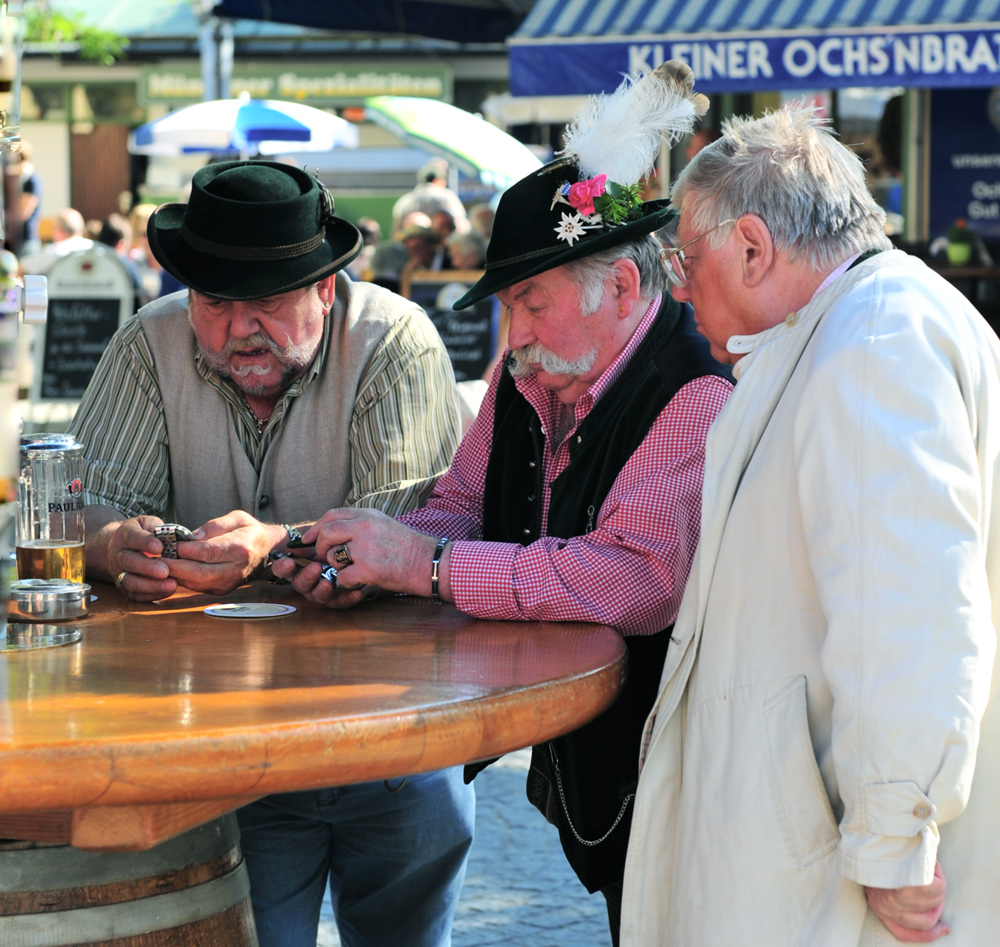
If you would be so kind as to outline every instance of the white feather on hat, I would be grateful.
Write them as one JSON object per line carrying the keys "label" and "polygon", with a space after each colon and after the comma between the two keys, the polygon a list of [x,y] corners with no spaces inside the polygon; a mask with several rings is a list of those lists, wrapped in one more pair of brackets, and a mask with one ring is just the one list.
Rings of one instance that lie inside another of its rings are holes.
{"label": "white feather on hat", "polygon": [[654,168],[662,139],[672,145],[680,136],[691,132],[697,119],[704,115],[710,104],[704,94],[693,92],[694,74],[688,65],[679,60],[669,60],[645,76],[628,75],[615,92],[593,96],[566,132],[564,149],[559,154],[575,160],[582,176],[591,177],[606,173],[608,179],[623,185],[635,184]]}

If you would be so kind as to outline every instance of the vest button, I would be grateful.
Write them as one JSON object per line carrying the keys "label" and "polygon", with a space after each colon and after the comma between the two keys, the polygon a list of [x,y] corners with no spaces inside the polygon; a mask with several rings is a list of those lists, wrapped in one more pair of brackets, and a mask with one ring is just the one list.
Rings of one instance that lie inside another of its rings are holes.
{"label": "vest button", "polygon": [[529,494],[527,497],[528,502],[534,502],[534,498],[535,500],[534,494]]}
{"label": "vest button", "polygon": [[577,435],[576,439],[577,443],[582,443],[582,436],[578,435]]}
{"label": "vest button", "polygon": [[530,469],[534,469],[536,465],[536,461],[532,460],[530,461],[529,461],[528,465]]}
{"label": "vest button", "polygon": [[523,534],[523,535],[528,536],[530,535],[530,529],[526,528],[522,530]]}
{"label": "vest button", "polygon": [[267,508],[270,504],[270,499],[268,495],[262,495],[258,503],[258,509],[263,510]]}

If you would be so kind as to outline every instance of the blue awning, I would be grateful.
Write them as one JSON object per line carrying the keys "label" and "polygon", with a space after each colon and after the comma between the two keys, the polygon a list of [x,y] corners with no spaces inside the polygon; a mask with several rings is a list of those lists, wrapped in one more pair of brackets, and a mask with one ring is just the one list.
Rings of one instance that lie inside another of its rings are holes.
{"label": "blue awning", "polygon": [[977,87],[1000,85],[1000,0],[539,0],[509,43],[511,92],[521,96],[593,94],[614,89],[629,71],[647,71],[666,59],[683,59],[693,67],[699,89],[705,92],[820,89],[854,86]]}

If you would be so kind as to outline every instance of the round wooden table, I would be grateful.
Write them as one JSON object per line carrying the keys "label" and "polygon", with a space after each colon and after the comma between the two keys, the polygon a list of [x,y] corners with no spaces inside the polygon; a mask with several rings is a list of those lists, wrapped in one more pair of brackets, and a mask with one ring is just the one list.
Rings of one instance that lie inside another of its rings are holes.
{"label": "round wooden table", "polygon": [[[627,670],[623,639],[610,627],[586,624],[485,622],[422,599],[388,597],[340,613],[315,606],[286,586],[254,583],[221,598],[183,591],[157,604],[130,603],[112,586],[95,583],[90,615],[75,624],[84,632],[79,642],[57,648],[0,654],[0,837],[59,842],[94,851],[143,850],[269,793],[396,777],[492,757],[566,733],[595,717],[615,700]],[[205,606],[234,602],[283,602],[297,609],[286,616],[263,619],[211,617]]]}

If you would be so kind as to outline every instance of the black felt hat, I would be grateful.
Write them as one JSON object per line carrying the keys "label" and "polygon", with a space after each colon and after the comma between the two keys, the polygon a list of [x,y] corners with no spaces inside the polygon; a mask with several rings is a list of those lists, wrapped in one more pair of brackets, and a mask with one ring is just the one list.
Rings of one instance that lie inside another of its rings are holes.
{"label": "black felt hat", "polygon": [[151,252],[163,267],[185,285],[201,293],[223,299],[244,300],[272,296],[314,283],[343,268],[359,254],[364,244],[360,231],[351,223],[334,215],[333,198],[317,179],[293,166],[275,162],[235,161],[205,166],[193,175],[190,202],[163,204],[151,216],[146,229]]}
{"label": "black felt hat", "polygon": [[644,76],[630,75],[612,95],[592,97],[566,133],[563,157],[520,179],[502,195],[497,208],[485,262],[485,275],[452,307],[460,310],[522,280],[581,258],[625,244],[666,226],[674,217],[667,200],[642,201],[639,181],[653,169],[662,140],[672,141],[689,132],[708,107],[707,97],[694,91],[694,75],[689,67],[681,61],[668,61]]}
{"label": "black felt hat", "polygon": [[568,193],[572,185],[588,180],[572,159],[562,159],[551,163],[517,182],[502,195],[497,208],[487,251],[484,276],[452,306],[456,309],[466,308],[496,292],[544,271],[631,241],[668,225],[675,216],[667,200],[635,201],[626,219],[618,224],[610,223],[606,215],[586,215],[568,202]]}

